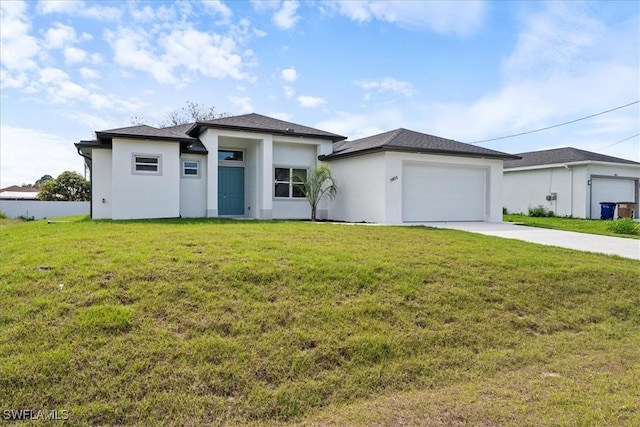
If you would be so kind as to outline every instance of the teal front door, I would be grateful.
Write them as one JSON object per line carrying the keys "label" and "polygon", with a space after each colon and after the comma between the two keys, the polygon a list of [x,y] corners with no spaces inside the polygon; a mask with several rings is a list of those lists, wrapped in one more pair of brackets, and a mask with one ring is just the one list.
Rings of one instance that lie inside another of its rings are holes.
{"label": "teal front door", "polygon": [[218,167],[218,207],[219,215],[244,215],[244,167]]}

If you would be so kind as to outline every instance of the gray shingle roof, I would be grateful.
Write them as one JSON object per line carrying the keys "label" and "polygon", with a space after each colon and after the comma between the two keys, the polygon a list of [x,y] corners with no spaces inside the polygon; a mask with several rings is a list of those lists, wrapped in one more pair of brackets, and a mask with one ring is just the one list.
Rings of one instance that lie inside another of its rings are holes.
{"label": "gray shingle roof", "polygon": [[92,149],[99,148],[111,148],[111,142],[114,137],[119,137],[139,139],[148,139],[176,141],[180,143],[181,152],[186,153],[205,154],[209,153],[199,139],[188,136],[185,132],[194,125],[191,123],[164,128],[157,128],[146,125],[139,125],[96,132],[97,139],[93,141],[81,141],[75,145],[78,150],[82,150],[83,154],[88,155]]}
{"label": "gray shingle roof", "polygon": [[571,147],[564,147],[555,149],[536,151],[516,154],[522,159],[505,161],[504,169],[553,164],[558,164],[582,162],[589,161],[615,163],[636,165],[640,165],[640,163],[633,161],[605,155],[588,151],[578,149]]}
{"label": "gray shingle roof", "polygon": [[325,160],[348,156],[359,155],[380,151],[403,151],[450,155],[456,155],[476,157],[485,157],[505,159],[515,159],[513,155],[489,149],[431,135],[401,128],[395,130],[352,141],[344,141],[334,144],[334,152],[330,155],[324,157]]}
{"label": "gray shingle roof", "polygon": [[203,128],[215,128],[241,130],[247,130],[277,134],[310,137],[328,139],[335,142],[346,139],[346,137],[306,126],[273,118],[254,113],[242,115],[226,117],[210,120],[195,123],[187,133],[188,135],[197,137]]}
{"label": "gray shingle roof", "polygon": [[171,139],[185,142],[196,141],[196,139],[186,135],[182,129],[178,127],[166,128],[157,128],[146,125],[138,125],[134,126],[114,129],[101,131],[96,132],[98,139],[109,139],[116,136],[139,138],[162,139]]}

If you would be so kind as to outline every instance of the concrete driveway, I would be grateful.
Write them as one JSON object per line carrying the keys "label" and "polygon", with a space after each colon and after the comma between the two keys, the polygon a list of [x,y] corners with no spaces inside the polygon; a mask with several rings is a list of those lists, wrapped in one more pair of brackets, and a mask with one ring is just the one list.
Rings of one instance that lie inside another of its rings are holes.
{"label": "concrete driveway", "polygon": [[419,224],[431,227],[453,229],[511,239],[515,239],[539,244],[583,251],[613,255],[640,260],[640,240],[634,239],[614,237],[548,229],[519,225],[512,223],[458,222],[432,222]]}

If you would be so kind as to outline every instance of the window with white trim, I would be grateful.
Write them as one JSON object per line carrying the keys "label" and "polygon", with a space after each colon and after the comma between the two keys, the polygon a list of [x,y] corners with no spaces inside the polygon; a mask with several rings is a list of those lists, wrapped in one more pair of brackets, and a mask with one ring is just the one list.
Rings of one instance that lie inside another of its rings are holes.
{"label": "window with white trim", "polygon": [[274,197],[279,198],[303,198],[305,197],[301,187],[302,184],[306,178],[307,174],[307,169],[297,168],[288,168],[276,167],[275,170],[274,193]]}
{"label": "window with white trim", "polygon": [[141,154],[132,154],[132,173],[135,174],[161,175],[162,170],[161,167],[161,160],[162,160],[160,155]]}
{"label": "window with white trim", "polygon": [[196,160],[183,160],[182,165],[182,176],[190,178],[198,178],[200,175],[200,161]]}

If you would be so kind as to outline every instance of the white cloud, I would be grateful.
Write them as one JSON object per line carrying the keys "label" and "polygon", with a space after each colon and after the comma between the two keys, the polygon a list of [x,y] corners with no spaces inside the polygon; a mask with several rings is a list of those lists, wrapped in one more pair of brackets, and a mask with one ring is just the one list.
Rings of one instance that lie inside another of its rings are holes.
{"label": "white cloud", "polygon": [[3,67],[0,71],[0,88],[21,88],[25,87],[28,83],[29,79],[26,73],[22,72],[11,74],[6,70]]}
{"label": "white cloud", "polygon": [[75,104],[86,105],[96,110],[117,109],[123,111],[135,111],[140,109],[142,104],[135,98],[126,99],[118,97],[114,95],[100,92],[99,88],[87,85],[83,86],[72,81],[66,72],[57,68],[51,67],[45,67],[39,71],[39,76],[33,84],[34,91],[39,92],[43,92],[48,95],[47,100],[52,103],[65,104],[65,108],[72,108]]}
{"label": "white cloud", "polygon": [[121,10],[116,7],[94,6],[98,4],[104,5],[107,2],[92,2],[93,6],[88,6],[84,1],[66,0],[47,0],[38,2],[38,11],[43,14],[67,14],[73,16],[77,16],[101,20],[112,21],[121,19]]}
{"label": "white cloud", "polygon": [[374,90],[378,92],[393,92],[401,94],[408,97],[415,95],[419,92],[411,83],[397,80],[392,78],[387,77],[380,80],[371,80],[359,81],[355,83],[359,87],[368,92]]}
{"label": "white cloud", "polygon": [[[26,12],[27,3],[17,2],[6,2],[0,2],[0,42],[2,46],[2,68],[13,72],[35,68],[36,64],[33,59],[38,53],[39,49],[37,39],[29,34],[30,26],[31,25]],[[14,74],[10,74],[5,72],[4,77],[15,82],[17,78]]]}
{"label": "white cloud", "polygon": [[[504,82],[500,89],[486,94],[471,104],[454,106],[437,107],[431,112],[438,121],[437,127],[448,129],[460,138],[476,140],[533,129],[596,113],[640,98],[640,89],[637,83],[640,79],[637,31],[638,16],[623,25],[618,23],[606,28],[603,22],[584,14],[582,6],[571,3],[547,3],[541,11],[527,15],[515,49],[504,64]],[[565,129],[574,131],[595,122],[585,122]]]}
{"label": "white cloud", "polygon": [[221,23],[228,23],[231,18],[233,14],[230,8],[223,3],[222,1],[218,0],[206,0],[202,2],[206,9],[217,15],[221,16]]}
{"label": "white cloud", "polygon": [[551,76],[556,73],[569,71],[585,52],[596,45],[603,34],[605,27],[596,17],[590,16],[579,8],[570,4],[558,3],[539,11],[534,12],[528,11],[523,16],[522,20],[523,28],[518,37],[515,49],[503,64],[503,71],[511,78],[539,78],[543,76]]}
{"label": "white cloud", "polygon": [[154,9],[148,5],[140,9],[132,8],[130,11],[131,16],[135,21],[144,22],[149,22],[155,19],[156,15]]}
{"label": "white cloud", "polygon": [[242,114],[254,112],[254,109],[251,98],[247,97],[242,97],[230,96],[229,99],[232,103],[240,108]]}
{"label": "white cloud", "polygon": [[251,0],[251,2],[253,9],[259,12],[271,11],[272,10],[277,10],[280,6],[281,0]]}
{"label": "white cloud", "polygon": [[76,41],[77,37],[74,28],[64,24],[57,22],[55,22],[52,27],[48,29],[44,35],[43,46],[48,49],[60,49],[71,43]]}
{"label": "white cloud", "polygon": [[86,80],[98,79],[101,75],[95,70],[87,67],[83,67],[79,69],[79,71],[82,77]]}
{"label": "white cloud", "polygon": [[352,140],[374,135],[384,132],[402,127],[408,127],[406,113],[396,108],[376,108],[375,111],[364,113],[342,112],[338,112],[334,118],[324,120],[316,123],[314,127],[345,136]]}
{"label": "white cloud", "polygon": [[294,95],[295,97],[295,91],[291,86],[285,85],[283,87],[284,93],[287,98],[292,98]]}
{"label": "white cloud", "polygon": [[106,32],[106,39],[111,45],[114,51],[114,59],[116,63],[122,66],[148,72],[159,82],[164,83],[175,83],[176,80],[171,71],[171,67],[165,62],[155,56],[153,49],[147,35],[143,33],[138,33],[128,29],[121,29],[115,32],[109,31]]}
{"label": "white cloud", "polygon": [[115,55],[114,59],[119,65],[150,73],[160,83],[178,84],[189,80],[188,73],[198,73],[204,76],[222,79],[229,78],[239,80],[251,78],[243,70],[243,57],[237,52],[238,47],[231,37],[203,32],[190,28],[178,28],[158,34],[151,34],[140,29],[136,30],[122,28],[117,31],[108,31],[105,36],[113,48]]}
{"label": "white cloud", "polygon": [[64,49],[64,53],[65,61],[70,64],[77,63],[84,61],[87,57],[87,52],[81,49],[73,47],[68,47]]}
{"label": "white cloud", "polygon": [[191,29],[186,30],[174,30],[161,41],[166,53],[163,59],[174,66],[181,66],[193,71],[197,71],[205,76],[219,78],[231,77],[238,80],[248,78],[242,70],[242,58],[237,52],[237,46],[232,38],[215,34],[211,34]]}
{"label": "white cloud", "polygon": [[253,31],[254,35],[259,38],[262,38],[266,36],[267,34],[268,33],[264,31],[259,29],[254,28]]}
{"label": "white cloud", "polygon": [[[503,65],[503,80],[498,88],[466,103],[432,103],[421,107],[412,118],[423,127],[422,131],[463,141],[470,142],[524,132],[576,119],[619,106],[640,98],[640,68],[640,43],[637,37],[638,16],[622,21],[607,24],[599,17],[585,13],[589,6],[573,3],[544,3],[539,11],[524,15],[518,43]],[[613,143],[640,132],[637,109],[630,107],[602,117],[611,120],[606,122],[591,119],[547,131],[481,144],[487,147],[509,152],[522,152],[560,146],[571,146],[591,150]],[[634,150],[630,150],[628,145],[622,144],[612,147],[606,154],[633,159],[640,158],[637,142]]]}
{"label": "white cloud", "polygon": [[294,81],[299,77],[295,68],[291,67],[292,68],[287,68],[282,70],[281,73],[281,78],[288,82],[292,82]]}
{"label": "white cloud", "polygon": [[94,53],[90,55],[90,62],[93,64],[99,64],[103,62],[102,56],[98,53]]}
{"label": "white cloud", "polygon": [[2,187],[10,185],[20,185],[24,183],[32,183],[45,174],[49,174],[55,177],[67,170],[83,173],[83,159],[77,154],[72,141],[53,135],[49,132],[42,130],[14,127],[3,124],[0,127],[0,138],[3,142],[0,146],[1,156],[0,179]]}
{"label": "white cloud", "polygon": [[381,1],[377,0],[359,1],[338,1],[325,3],[330,9],[353,20],[360,22],[368,22],[374,20],[391,23],[405,29],[418,30],[428,30],[443,34],[468,35],[479,29],[484,20],[487,8],[484,1],[447,2],[423,1]]}
{"label": "white cloud", "polygon": [[316,108],[321,106],[327,104],[327,101],[324,99],[319,97],[307,96],[299,96],[298,99],[299,102],[302,107],[311,108]]}
{"label": "white cloud", "polygon": [[299,18],[296,12],[299,6],[298,1],[294,0],[286,0],[281,3],[281,9],[273,15],[273,21],[276,26],[281,29],[290,29],[294,27]]}

